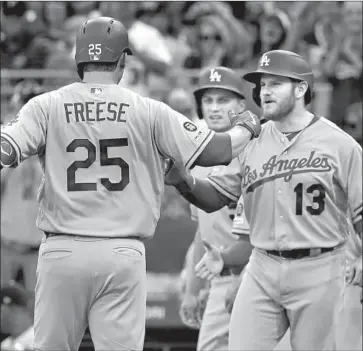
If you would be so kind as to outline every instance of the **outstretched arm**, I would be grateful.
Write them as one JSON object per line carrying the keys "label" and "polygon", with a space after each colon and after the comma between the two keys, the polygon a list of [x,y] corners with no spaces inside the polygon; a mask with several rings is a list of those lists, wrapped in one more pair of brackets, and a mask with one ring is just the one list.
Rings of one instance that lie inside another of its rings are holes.
{"label": "outstretched arm", "polygon": [[208,213],[214,212],[229,204],[231,200],[219,192],[211,185],[209,181],[195,178],[188,173],[183,166],[179,166],[173,165],[164,178],[167,185],[173,185],[186,200],[192,204]]}
{"label": "outstretched arm", "polygon": [[236,126],[224,133],[215,133],[213,137],[199,156],[195,161],[195,165],[206,167],[217,165],[227,165],[236,157],[241,154],[251,139],[256,137],[260,134],[261,128],[259,119],[249,111],[246,111],[240,114],[230,111],[229,116],[232,124]]}

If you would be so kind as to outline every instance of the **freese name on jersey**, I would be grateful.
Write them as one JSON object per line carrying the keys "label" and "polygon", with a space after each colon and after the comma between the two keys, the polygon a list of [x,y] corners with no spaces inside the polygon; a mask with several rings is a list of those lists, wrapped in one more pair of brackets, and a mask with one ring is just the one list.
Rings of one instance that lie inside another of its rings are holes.
{"label": "freese name on jersey", "polygon": [[101,101],[87,101],[85,102],[64,103],[64,107],[65,115],[67,123],[91,122],[114,121],[120,123],[126,122],[125,115],[130,104],[122,103],[111,102]]}

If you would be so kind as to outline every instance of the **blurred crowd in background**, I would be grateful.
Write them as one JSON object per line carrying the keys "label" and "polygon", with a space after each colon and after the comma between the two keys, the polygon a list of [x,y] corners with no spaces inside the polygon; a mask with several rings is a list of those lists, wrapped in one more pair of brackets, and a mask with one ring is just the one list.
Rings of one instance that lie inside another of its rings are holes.
{"label": "blurred crowd in background", "polygon": [[[198,120],[194,98],[192,93],[201,69],[216,66],[228,66],[242,73],[256,68],[257,62],[262,53],[275,49],[283,49],[297,52],[310,62],[315,76],[315,97],[311,109],[336,123],[362,144],[362,2],[296,2],[292,1],[274,2],[246,1],[204,2],[185,1],[157,2],[60,1],[32,2],[2,1],[1,7],[1,123],[9,121],[29,98],[38,94],[79,80],[74,60],[76,31],[86,19],[99,16],[110,16],[122,21],[128,31],[133,56],[127,56],[127,66],[121,84],[142,95],[151,97],[166,103],[192,120]],[[15,177],[7,183],[6,176],[1,177],[1,197],[10,196],[13,201],[2,201],[1,240],[2,259],[7,256],[8,263],[16,256],[11,269],[21,266],[30,268],[36,265],[37,249],[40,243],[40,235],[35,235],[36,190],[40,181],[38,171],[30,163]],[[29,326],[32,315],[33,297],[27,295],[34,287],[35,281],[27,283],[25,277],[10,276],[22,284],[2,280],[1,301],[7,307],[2,315],[1,325],[24,330],[24,323]],[[189,218],[189,205],[171,188],[167,187],[161,217],[172,219]],[[252,99],[252,85],[244,83],[248,108],[259,115],[260,111]],[[39,70],[48,70],[52,73],[39,76],[35,73],[22,76],[21,70]],[[22,219],[24,211],[30,213],[26,220],[14,220],[14,212]],[[6,192],[6,187],[16,188],[17,194]],[[25,187],[16,187],[20,183]],[[62,71],[69,71],[66,76]],[[18,320],[12,320],[19,315]]]}
{"label": "blurred crowd in background", "polygon": [[[345,129],[357,139],[361,141],[362,101],[362,2],[296,2],[292,1],[274,2],[247,1],[207,2],[180,1],[164,2],[109,2],[105,1],[35,2],[6,2],[1,3],[1,69],[46,69],[69,70],[74,74],[67,77],[50,77],[46,79],[36,79],[37,83],[56,87],[78,80],[74,59],[75,34],[83,21],[94,16],[111,16],[122,21],[128,30],[132,49],[136,55],[128,58],[128,67],[122,83],[135,91],[168,103],[188,116],[195,117],[194,103],[191,92],[200,68],[223,65],[244,71],[255,68],[257,60],[262,53],[272,49],[284,49],[297,52],[310,61],[315,74],[316,90],[315,109]],[[8,83],[7,92],[11,84],[19,83],[20,79]],[[249,106],[256,113],[257,106]],[[246,86],[248,96],[250,87]]]}

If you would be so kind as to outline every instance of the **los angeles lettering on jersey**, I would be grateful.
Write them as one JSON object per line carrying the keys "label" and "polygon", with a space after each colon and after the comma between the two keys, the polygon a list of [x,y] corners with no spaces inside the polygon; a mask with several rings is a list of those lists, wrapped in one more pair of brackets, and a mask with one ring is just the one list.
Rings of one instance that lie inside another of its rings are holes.
{"label": "los angeles lettering on jersey", "polygon": [[121,122],[126,122],[124,115],[129,105],[124,103],[106,102],[97,102],[91,101],[82,103],[81,102],[73,103],[64,103],[64,107],[67,123],[92,122],[110,121]]}
{"label": "los angeles lettering on jersey", "polygon": [[285,182],[289,182],[294,174],[314,172],[329,172],[332,168],[328,161],[328,157],[323,157],[315,156],[315,151],[311,151],[308,158],[295,158],[278,160],[278,156],[276,155],[272,156],[267,162],[262,165],[262,171],[258,173],[256,169],[251,170],[251,166],[247,165],[244,167],[243,188],[247,188],[246,193],[252,192],[260,185],[278,178],[284,178]]}

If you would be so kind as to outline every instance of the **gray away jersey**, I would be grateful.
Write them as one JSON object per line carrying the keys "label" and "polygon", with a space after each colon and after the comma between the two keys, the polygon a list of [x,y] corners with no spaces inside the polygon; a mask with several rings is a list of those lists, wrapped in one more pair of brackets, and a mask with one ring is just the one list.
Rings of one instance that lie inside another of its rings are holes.
{"label": "gray away jersey", "polygon": [[267,122],[263,127],[260,136],[249,143],[244,151],[239,157],[239,164],[236,168],[231,164],[222,175],[210,175],[208,179],[215,188],[233,201],[237,201],[242,194],[246,216],[250,229],[251,244],[256,247],[268,250],[286,250],[298,248],[332,247],[345,242],[349,234],[348,225],[348,217],[354,224],[362,220],[362,148],[353,138],[326,119],[321,117],[290,141],[282,133],[277,130],[273,122]]}
{"label": "gray away jersey", "polygon": [[161,200],[164,188],[164,175],[163,162],[165,158],[174,159],[189,168],[212,138],[214,132],[196,126],[185,117],[160,102],[143,97],[117,85],[108,85],[75,83],[57,90],[43,94],[32,99],[23,107],[13,121],[1,129],[1,135],[16,147],[19,163],[33,155],[38,155],[45,174],[40,188],[38,226],[41,230],[58,233],[118,237],[133,235],[143,237],[152,236],[159,216]]}

